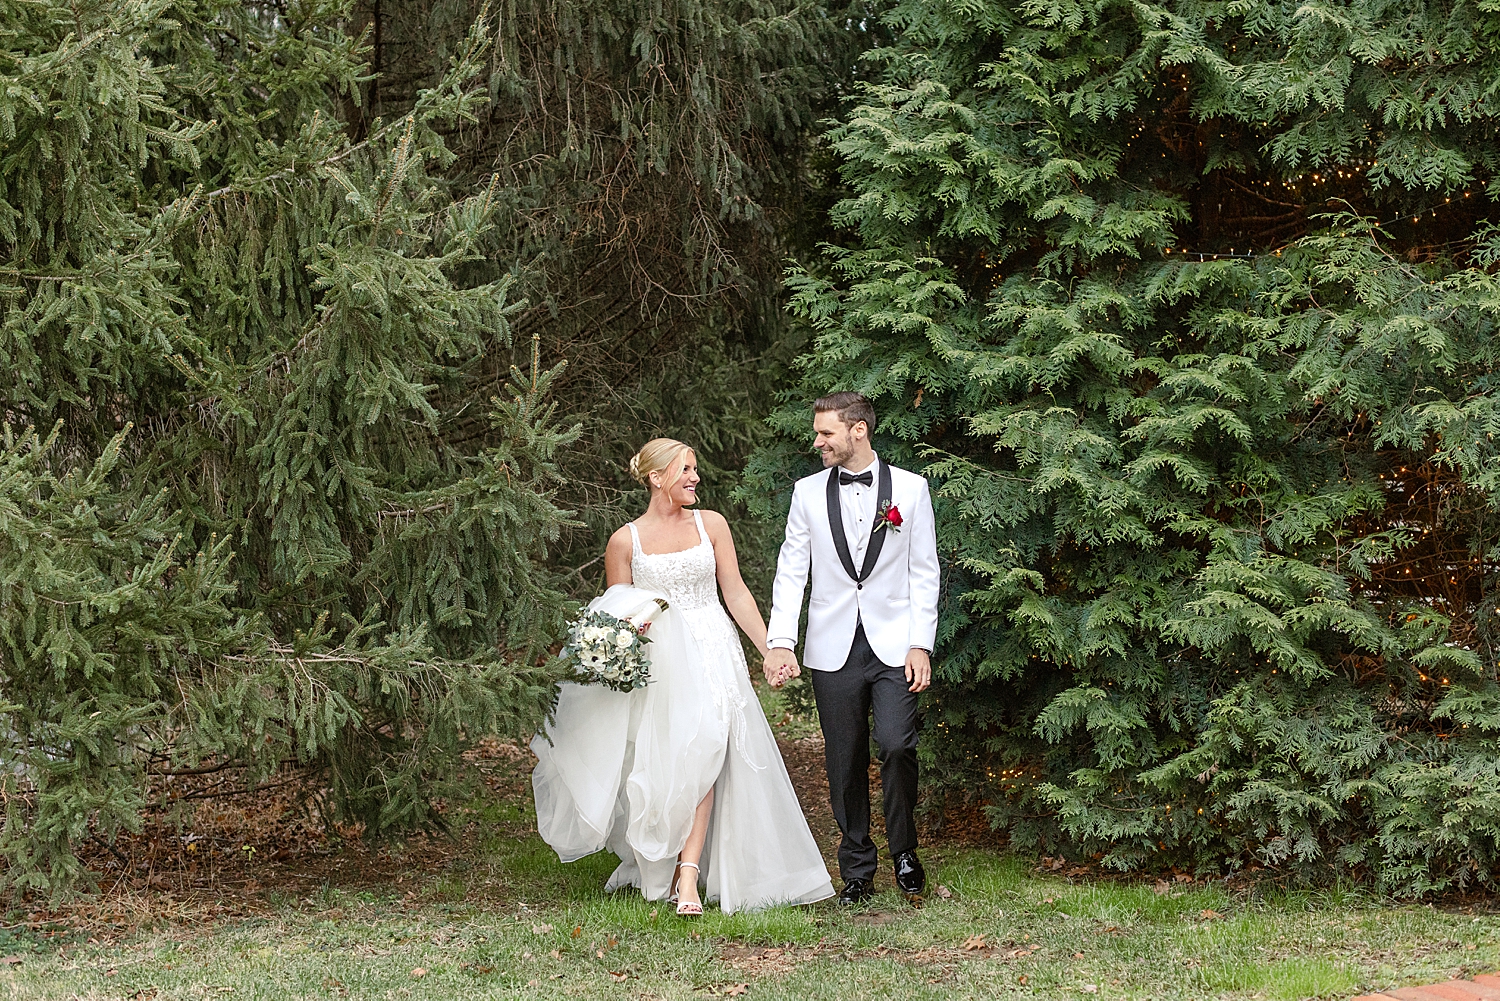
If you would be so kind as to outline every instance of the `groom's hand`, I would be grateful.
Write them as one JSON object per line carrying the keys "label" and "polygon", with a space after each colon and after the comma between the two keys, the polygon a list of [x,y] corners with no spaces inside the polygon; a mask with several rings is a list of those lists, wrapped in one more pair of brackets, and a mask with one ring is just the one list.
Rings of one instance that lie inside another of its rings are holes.
{"label": "groom's hand", "polygon": [[800,670],[793,651],[785,648],[770,648],[764,659],[763,669],[767,682],[774,688],[778,688],[788,680],[800,676]]}
{"label": "groom's hand", "polygon": [[911,683],[909,690],[914,693],[921,692],[929,687],[931,678],[931,670],[929,654],[923,649],[914,647],[909,650],[906,660],[905,669],[906,679]]}

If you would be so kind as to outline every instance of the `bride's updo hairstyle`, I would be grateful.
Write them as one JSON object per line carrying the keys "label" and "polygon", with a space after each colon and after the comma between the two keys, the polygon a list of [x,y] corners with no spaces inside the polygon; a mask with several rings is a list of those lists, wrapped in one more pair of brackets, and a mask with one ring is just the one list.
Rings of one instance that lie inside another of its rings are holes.
{"label": "bride's updo hairstyle", "polygon": [[691,450],[689,446],[675,439],[657,438],[646,443],[629,462],[628,468],[632,477],[641,484],[652,487],[650,478],[653,473],[663,473],[659,489],[670,489],[682,475],[681,460],[683,454]]}

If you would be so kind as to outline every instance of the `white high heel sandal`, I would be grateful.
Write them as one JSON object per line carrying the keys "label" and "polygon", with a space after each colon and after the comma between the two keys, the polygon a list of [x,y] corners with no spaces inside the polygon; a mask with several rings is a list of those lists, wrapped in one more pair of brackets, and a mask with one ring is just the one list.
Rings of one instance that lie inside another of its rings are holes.
{"label": "white high heel sandal", "polygon": [[[677,900],[676,909],[676,915],[687,917],[697,917],[703,915],[703,907],[701,902],[689,902]],[[699,867],[696,863],[678,862],[679,875],[681,869],[692,868],[695,874],[694,878],[695,888]],[[680,884],[680,874],[678,879],[674,884],[674,891]],[[678,899],[675,892],[672,899]]]}

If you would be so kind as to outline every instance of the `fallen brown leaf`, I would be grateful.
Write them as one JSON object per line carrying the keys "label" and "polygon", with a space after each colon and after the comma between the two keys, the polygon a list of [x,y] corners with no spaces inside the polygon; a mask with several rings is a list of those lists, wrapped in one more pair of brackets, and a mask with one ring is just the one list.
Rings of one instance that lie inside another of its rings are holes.
{"label": "fallen brown leaf", "polygon": [[796,966],[796,957],[795,950],[767,947],[748,947],[735,944],[725,945],[721,950],[719,959],[743,974],[759,977],[789,973]]}
{"label": "fallen brown leaf", "polygon": [[736,996],[748,994],[749,987],[749,983],[744,983],[727,986],[723,992],[725,996]]}
{"label": "fallen brown leaf", "polygon": [[553,925],[546,923],[540,923],[531,925],[531,930],[533,934],[540,935],[551,933],[554,929]]}
{"label": "fallen brown leaf", "polygon": [[560,949],[554,949],[548,954],[554,959],[561,959],[562,955]]}
{"label": "fallen brown leaf", "polygon": [[609,976],[616,982],[623,982],[629,978],[629,973],[622,971],[609,971]]}
{"label": "fallen brown leaf", "polygon": [[940,884],[936,886],[934,893],[939,897],[943,899],[951,899],[953,895],[951,891],[944,885]]}
{"label": "fallen brown leaf", "polygon": [[427,968],[420,967],[410,970],[410,977],[419,979],[426,976],[428,972]]}
{"label": "fallen brown leaf", "polygon": [[1222,918],[1223,915],[1211,909],[1203,909],[1200,913],[1199,917],[1204,920],[1210,920]]}
{"label": "fallen brown leaf", "polygon": [[986,943],[986,937],[980,933],[969,937],[962,943],[962,948],[967,951],[973,951],[979,949],[984,948]]}

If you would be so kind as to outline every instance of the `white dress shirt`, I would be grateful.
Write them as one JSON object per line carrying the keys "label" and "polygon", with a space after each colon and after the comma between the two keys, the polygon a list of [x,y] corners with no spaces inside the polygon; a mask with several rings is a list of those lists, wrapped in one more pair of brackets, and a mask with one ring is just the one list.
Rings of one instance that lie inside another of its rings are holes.
{"label": "white dress shirt", "polygon": [[[873,524],[876,513],[879,478],[879,460],[877,456],[866,469],[857,472],[870,472],[872,481],[870,485],[856,484],[840,485],[839,492],[842,523],[856,572],[862,568],[865,554],[871,537]],[[840,473],[855,475],[857,471],[840,466]]]}

